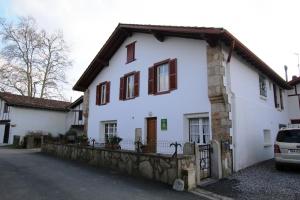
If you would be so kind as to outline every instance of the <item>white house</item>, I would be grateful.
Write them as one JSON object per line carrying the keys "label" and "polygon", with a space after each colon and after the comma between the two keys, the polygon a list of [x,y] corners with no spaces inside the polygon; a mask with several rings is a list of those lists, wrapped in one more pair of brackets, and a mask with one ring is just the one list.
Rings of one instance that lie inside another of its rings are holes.
{"label": "white house", "polygon": [[123,149],[135,149],[134,142],[140,136],[146,147],[148,152],[161,153],[174,153],[174,147],[168,146],[173,142],[185,143],[194,142],[200,145],[212,143],[214,152],[220,152],[220,158],[212,158],[212,167],[220,171],[219,177],[225,176],[253,164],[273,157],[273,144],[276,133],[279,128],[289,123],[287,104],[287,90],[291,88],[282,78],[237,39],[225,29],[219,28],[184,27],[124,24],[120,23],[73,88],[85,92],[85,98],[87,102],[86,114],[87,130],[88,137],[94,138],[98,143],[104,143],[105,134],[115,134],[123,138],[121,145]]}
{"label": "white house", "polygon": [[68,111],[66,115],[66,128],[69,129],[71,128],[72,129],[76,131],[77,133],[82,134],[84,130],[84,119],[85,121],[83,114],[83,96],[80,96],[80,97],[68,106]]}
{"label": "white house", "polygon": [[0,92],[0,143],[7,143],[12,144],[14,136],[17,135],[23,137],[29,132],[39,132],[50,133],[54,136],[59,134],[63,134],[69,129],[70,125],[66,123],[66,117],[69,110],[68,107],[71,104],[68,102],[29,97],[25,96],[17,95],[5,92]]}
{"label": "white house", "polygon": [[288,90],[288,103],[289,119],[291,124],[300,124],[300,77],[294,76],[293,76],[292,80],[288,82],[292,87],[292,89]]}

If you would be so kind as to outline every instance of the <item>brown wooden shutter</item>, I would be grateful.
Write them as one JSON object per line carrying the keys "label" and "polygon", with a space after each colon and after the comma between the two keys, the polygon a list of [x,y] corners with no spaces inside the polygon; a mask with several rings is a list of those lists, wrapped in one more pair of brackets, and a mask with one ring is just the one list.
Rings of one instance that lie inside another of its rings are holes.
{"label": "brown wooden shutter", "polygon": [[97,85],[96,90],[96,105],[100,105],[100,92],[101,88],[100,85]]}
{"label": "brown wooden shutter", "polygon": [[277,93],[277,88],[275,84],[273,84],[273,87],[274,99],[275,108],[278,108]]}
{"label": "brown wooden shutter", "polygon": [[119,94],[119,98],[120,100],[124,100],[124,99],[125,93],[124,95],[125,91],[124,93],[125,89],[125,83],[124,85],[125,81],[124,83],[125,78],[123,77],[121,77],[120,80],[120,85]]}
{"label": "brown wooden shutter", "polygon": [[148,94],[154,94],[154,81],[155,83],[154,78],[154,70],[155,72],[154,68],[156,67],[152,66],[148,69]]}
{"label": "brown wooden shutter", "polygon": [[131,62],[135,60],[135,42],[132,43],[126,46],[127,48],[127,63]]}
{"label": "brown wooden shutter", "polygon": [[169,90],[173,90],[177,89],[177,59],[172,59],[171,61],[170,59],[169,66]]}
{"label": "brown wooden shutter", "polygon": [[110,81],[106,82],[106,103],[109,103],[110,101],[110,82],[108,82]]}
{"label": "brown wooden shutter", "polygon": [[134,77],[134,96],[137,97],[139,96],[139,90],[140,76],[140,72],[135,72]]}

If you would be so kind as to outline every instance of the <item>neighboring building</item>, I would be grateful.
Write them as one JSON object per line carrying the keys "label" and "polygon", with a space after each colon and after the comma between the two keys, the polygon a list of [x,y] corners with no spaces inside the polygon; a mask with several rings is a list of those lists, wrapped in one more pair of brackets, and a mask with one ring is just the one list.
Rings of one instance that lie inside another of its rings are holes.
{"label": "neighboring building", "polygon": [[68,106],[68,110],[69,110],[66,116],[66,125],[67,129],[70,128],[76,131],[77,133],[82,134],[83,134],[84,128],[84,119],[85,121],[83,114],[83,96],[82,96]]}
{"label": "neighboring building", "polygon": [[7,143],[12,144],[14,136],[17,135],[23,137],[30,132],[37,132],[50,133],[54,136],[57,136],[59,134],[64,134],[69,127],[66,126],[66,116],[68,111],[67,107],[71,104],[68,102],[60,101],[44,99],[40,98],[34,98],[26,96],[17,95],[5,92],[0,92],[0,143]]}
{"label": "neighboring building", "polygon": [[94,138],[98,143],[104,143],[105,134],[111,135],[115,134],[123,138],[121,145],[123,149],[135,149],[134,142],[140,136],[149,152],[166,153],[174,153],[174,147],[169,146],[171,142],[205,144],[212,143],[214,154],[220,152],[220,157],[213,157],[211,161],[212,169],[217,177],[223,177],[253,164],[273,157],[273,144],[276,134],[280,127],[285,126],[289,123],[287,108],[287,89],[291,88],[283,79],[238,40],[226,30],[221,28],[208,28],[119,24],[108,40],[75,85],[73,89],[85,92],[84,99],[88,102],[85,110],[88,137]]}
{"label": "neighboring building", "polygon": [[292,80],[287,83],[292,86],[292,90],[288,90],[288,103],[289,119],[291,124],[300,124],[300,77],[294,76],[293,76]]}

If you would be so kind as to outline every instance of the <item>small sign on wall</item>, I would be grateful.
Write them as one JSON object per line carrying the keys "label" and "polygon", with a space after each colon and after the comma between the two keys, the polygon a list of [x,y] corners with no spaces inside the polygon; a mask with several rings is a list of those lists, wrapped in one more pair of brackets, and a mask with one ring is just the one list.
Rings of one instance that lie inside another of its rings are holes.
{"label": "small sign on wall", "polygon": [[166,131],[167,129],[167,119],[166,118],[162,118],[161,121],[161,129],[162,131]]}

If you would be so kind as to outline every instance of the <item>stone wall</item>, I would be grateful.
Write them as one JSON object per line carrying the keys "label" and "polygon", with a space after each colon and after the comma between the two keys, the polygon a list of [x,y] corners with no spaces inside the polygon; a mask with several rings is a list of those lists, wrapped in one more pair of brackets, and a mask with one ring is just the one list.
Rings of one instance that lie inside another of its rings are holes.
{"label": "stone wall", "polygon": [[[208,94],[211,105],[211,116],[212,140],[217,144],[219,144],[218,149],[215,149],[213,152],[221,151],[221,163],[218,162],[219,158],[212,160],[212,165],[222,165],[219,167],[212,167],[216,169],[221,168],[222,174],[218,174],[215,176],[222,177],[226,177],[232,173],[232,156],[230,148],[231,141],[230,130],[232,123],[230,119],[230,115],[231,109],[225,85],[225,68],[226,64],[220,43],[219,45],[213,46],[207,46],[207,55],[208,77]],[[217,148],[217,146],[214,147]]]}
{"label": "stone wall", "polygon": [[139,176],[169,184],[173,184],[176,178],[180,178],[185,180],[189,180],[190,183],[185,185],[190,189],[195,187],[195,177],[186,177],[186,171],[195,170],[195,156],[190,156],[178,155],[178,157],[174,158],[170,155],[148,154],[138,153],[133,151],[117,150],[112,150],[101,148],[81,147],[73,145],[45,144],[42,145],[42,152],[48,153],[65,159],[82,161],[95,166],[110,168],[120,172],[135,176]]}

